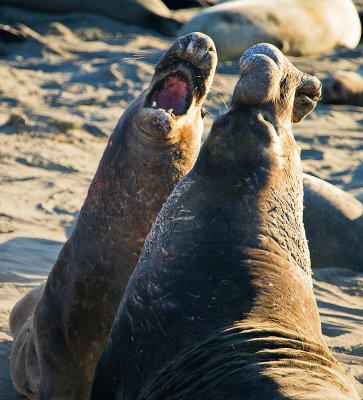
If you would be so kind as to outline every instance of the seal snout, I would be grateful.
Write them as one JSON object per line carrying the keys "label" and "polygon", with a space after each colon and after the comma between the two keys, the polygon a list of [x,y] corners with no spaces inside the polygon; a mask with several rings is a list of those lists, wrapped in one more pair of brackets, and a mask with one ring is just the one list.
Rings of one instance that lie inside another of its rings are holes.
{"label": "seal snout", "polygon": [[176,51],[176,56],[185,61],[190,63],[199,69],[205,70],[209,70],[215,68],[217,61],[217,55],[215,46],[213,40],[208,36],[202,33],[198,32],[194,32],[182,37],[175,43]]}
{"label": "seal snout", "polygon": [[322,91],[322,85],[318,78],[310,75],[301,73],[301,78],[300,83],[296,89],[296,92],[294,100],[293,112],[292,121],[295,123],[299,122],[314,109],[318,100],[320,99]]}
{"label": "seal snout", "polygon": [[233,104],[239,103],[243,105],[253,107],[274,99],[278,94],[280,83],[282,77],[284,56],[275,46],[268,44],[259,44],[248,49],[242,56],[240,60],[240,72],[241,76],[235,89],[232,100]]}
{"label": "seal snout", "polygon": [[[209,90],[212,82],[217,62],[216,50],[213,41],[207,36],[201,33],[192,33],[178,39],[164,55],[156,67],[152,82],[144,97],[139,114],[138,124],[147,134],[159,139],[170,139],[171,132],[175,132],[177,127],[183,127],[188,119],[194,119],[194,126],[199,128],[203,125],[201,121],[204,116],[204,111],[201,105]],[[187,132],[188,128],[183,130]]]}
{"label": "seal snout", "polygon": [[192,33],[178,39],[164,56],[157,66],[152,85],[146,97],[144,107],[157,109],[161,112],[167,112],[171,118],[181,116],[187,114],[189,110],[195,106],[199,106],[208,92],[211,85],[217,61],[216,49],[212,40],[207,36],[201,33]]}
{"label": "seal snout", "polygon": [[249,107],[258,107],[268,103],[277,116],[287,121],[298,122],[314,109],[321,95],[321,83],[317,78],[301,72],[273,45],[262,43],[254,46],[247,50],[242,56],[240,60],[240,71],[241,75],[234,92],[232,100],[233,105],[241,105]]}

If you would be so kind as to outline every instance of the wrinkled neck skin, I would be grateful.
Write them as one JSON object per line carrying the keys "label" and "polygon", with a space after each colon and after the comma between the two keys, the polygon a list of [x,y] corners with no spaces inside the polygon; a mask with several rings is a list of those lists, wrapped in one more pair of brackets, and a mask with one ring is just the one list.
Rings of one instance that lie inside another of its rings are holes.
{"label": "wrinkled neck skin", "polygon": [[[201,167],[208,169],[211,175],[215,175],[224,182],[230,179],[231,196],[238,198],[238,191],[242,192],[240,198],[245,210],[252,209],[259,215],[257,229],[259,248],[272,250],[277,255],[290,262],[294,263],[309,275],[311,274],[308,248],[303,225],[303,178],[300,157],[300,151],[293,137],[291,129],[291,123],[282,125],[277,120],[270,124],[268,111],[246,108],[243,112],[233,109],[225,115],[221,117],[216,121],[208,139],[208,143],[203,148],[201,154],[208,153],[208,162],[201,161]],[[268,145],[261,136],[273,129],[278,133],[267,139]],[[241,124],[247,129],[243,134],[239,133]],[[242,114],[238,121],[234,117],[236,113]],[[242,157],[237,155],[242,152],[246,152]],[[256,236],[255,230],[250,237]],[[229,157],[228,162],[224,161]]]}
{"label": "wrinkled neck skin", "polygon": [[[300,157],[300,151],[293,137],[290,122],[281,123],[278,119],[272,120],[273,110],[267,106],[262,109],[248,108],[242,111],[233,108],[225,115],[216,120],[206,144],[202,149],[200,157],[193,171],[208,177],[210,184],[223,188],[223,195],[229,194],[230,201],[235,203],[232,208],[236,221],[240,218],[242,222],[238,228],[238,237],[243,238],[241,259],[255,282],[254,287],[260,288],[261,292],[256,294],[256,301],[250,314],[251,318],[266,314],[266,306],[279,324],[286,325],[286,306],[296,307],[292,299],[299,301],[298,294],[302,289],[308,293],[300,298],[312,300],[298,306],[314,314],[306,326],[306,333],[320,331],[320,325],[317,311],[313,296],[309,252],[303,224],[303,179]],[[291,293],[291,298],[282,297],[280,289],[286,274],[296,281],[296,294],[288,288],[283,293]],[[271,130],[275,130],[278,134],[271,134]],[[314,330],[310,329],[309,324],[314,325]],[[245,128],[242,134],[240,126]],[[266,285],[269,289],[266,294]],[[277,310],[281,310],[280,316]]]}
{"label": "wrinkled neck skin", "polygon": [[[145,94],[133,102],[118,123],[110,139],[90,188],[74,232],[70,240],[74,242],[87,240],[89,244],[85,250],[94,254],[87,254],[92,260],[107,259],[109,254],[114,258],[116,250],[119,257],[126,259],[123,267],[127,270],[134,267],[145,238],[163,203],[176,184],[194,165],[199,150],[203,126],[202,121],[196,120],[197,128],[189,123],[190,115],[181,116],[179,123],[183,129],[173,129],[171,134],[159,139],[149,134],[150,125],[140,117]],[[201,112],[198,107],[193,113]],[[106,247],[102,242],[108,242]]]}
{"label": "wrinkled neck skin", "polygon": [[[297,71],[270,45],[257,45],[246,52],[240,61],[241,77],[234,92],[230,111],[215,120],[193,169],[176,187],[161,211],[146,241],[134,274],[131,278],[112,329],[108,350],[101,361],[108,365],[122,384],[117,390],[120,398],[157,400],[221,398],[232,399],[242,395],[245,400],[263,399],[328,400],[347,399],[354,391],[343,369],[330,353],[322,336],[318,310],[313,293],[309,254],[303,223],[303,179],[299,149],[292,134],[291,123],[299,121],[313,109],[320,94],[320,82]],[[130,352],[112,352],[118,341],[130,348]],[[107,374],[103,379],[112,387],[112,381]],[[150,337],[156,344],[150,349]]]}
{"label": "wrinkled neck skin", "polygon": [[[280,131],[288,126],[273,126],[281,135],[272,135],[272,124],[261,117],[261,110],[250,108],[235,110],[230,111],[216,120],[193,169],[177,186],[169,198],[147,239],[135,273],[132,277],[111,334],[112,341],[130,339],[131,355],[121,355],[123,368],[137,368],[124,377],[123,398],[159,400],[164,399],[211,398],[210,393],[223,393],[223,398],[234,398],[243,389],[248,388],[244,398],[251,400],[261,391],[260,399],[339,399],[328,395],[330,390],[349,388],[349,381],[343,369],[331,355],[322,336],[318,311],[313,292],[308,250],[302,219],[302,174],[298,148],[290,131]],[[147,349],[150,338],[156,337],[161,341],[157,351]],[[112,354],[110,370],[117,369],[118,359]],[[128,376],[133,374],[141,379],[137,383]],[[147,295],[144,302],[135,301]],[[265,108],[265,117],[269,118],[269,111]]]}
{"label": "wrinkled neck skin", "polygon": [[[245,395],[247,399],[254,399],[257,392],[262,390],[260,399],[336,399],[329,396],[329,389],[336,390],[350,385],[343,369],[331,355],[322,336],[319,315],[313,292],[308,249],[302,220],[303,198],[302,172],[298,148],[291,133],[286,131],[287,125],[273,125],[281,135],[275,137],[276,142],[263,152],[256,151],[263,135],[272,128],[258,109],[232,110],[215,121],[210,134],[191,173],[179,184],[167,202],[172,207],[165,210],[165,225],[160,228],[161,232],[178,230],[180,237],[175,252],[183,254],[182,247],[189,243],[189,251],[194,257],[187,260],[191,265],[184,274],[192,274],[193,269],[201,270],[200,283],[191,281],[189,290],[196,295],[200,294],[198,288],[207,287],[208,277],[220,277],[221,281],[210,287],[213,298],[203,291],[194,307],[185,310],[183,331],[193,331],[192,340],[179,338],[181,343],[174,348],[176,329],[163,325],[162,340],[169,343],[173,355],[170,363],[160,362],[160,366],[166,365],[164,370],[153,375],[152,383],[145,386],[141,398],[156,399],[180,397],[167,396],[167,388],[189,387],[189,392],[179,398],[204,398],[198,393],[206,388],[213,392],[221,385],[231,385],[234,396],[244,385],[251,385]],[[174,210],[185,210],[198,196],[202,192],[200,207],[219,217],[215,231],[212,224],[197,220],[200,208],[193,222],[194,230],[188,230],[188,221],[182,226],[167,225],[180,218]],[[155,253],[151,252],[154,262],[163,258],[156,248],[168,244],[162,232],[162,239],[151,235],[150,241],[156,243]],[[204,385],[194,384],[194,376],[203,376]],[[164,312],[158,314],[162,325]],[[184,230],[193,240],[183,237]],[[168,266],[178,270],[178,264]],[[152,370],[158,371],[159,363]],[[176,240],[172,233],[171,243]],[[193,265],[195,258],[200,264]],[[311,388],[305,388],[309,381]],[[329,382],[325,387],[324,378]],[[258,141],[252,137],[257,134]]]}

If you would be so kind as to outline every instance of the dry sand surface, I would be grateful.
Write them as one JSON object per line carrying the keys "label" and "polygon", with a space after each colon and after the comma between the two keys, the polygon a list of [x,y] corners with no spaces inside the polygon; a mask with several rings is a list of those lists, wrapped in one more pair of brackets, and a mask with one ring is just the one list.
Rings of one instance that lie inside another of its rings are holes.
{"label": "dry sand surface", "polygon": [[[1,23],[18,24],[29,36],[26,42],[5,46],[0,43],[0,52],[9,55],[0,57],[0,400],[20,399],[12,387],[9,375],[9,355],[12,341],[8,328],[9,313],[16,301],[25,293],[46,278],[66,238],[70,233],[111,131],[125,108],[148,84],[153,72],[153,64],[172,41],[141,28],[126,25],[101,17],[89,14],[50,15],[22,12],[9,8],[0,8]],[[363,115],[360,107],[318,105],[317,110],[302,123],[295,126],[295,135],[302,148],[303,164],[305,171],[327,180],[356,195],[363,195]],[[314,284],[326,339],[337,358],[343,363],[359,393],[363,398],[363,275],[333,266],[314,272]],[[357,70],[363,65],[363,44],[354,50],[341,49],[330,55],[291,60],[300,68],[321,78],[338,69]],[[219,66],[213,89],[207,100],[206,133],[213,118],[224,110],[237,79],[238,65],[234,63]]]}

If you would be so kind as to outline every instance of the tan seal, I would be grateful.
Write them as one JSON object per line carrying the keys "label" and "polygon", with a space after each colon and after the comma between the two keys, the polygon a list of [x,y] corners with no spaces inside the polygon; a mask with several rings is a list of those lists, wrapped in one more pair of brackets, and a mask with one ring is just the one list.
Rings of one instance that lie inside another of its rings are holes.
{"label": "tan seal", "polygon": [[285,54],[296,55],[318,54],[329,51],[338,46],[344,46],[353,48],[358,45],[361,35],[361,25],[357,11],[351,0],[240,0],[217,5],[201,12],[183,26],[181,32],[185,34],[192,31],[200,31],[210,36],[215,41],[220,61],[238,59],[241,53],[252,45],[262,42],[269,42],[280,48]]}
{"label": "tan seal", "polygon": [[342,367],[329,351],[322,335],[318,310],[312,288],[309,253],[303,225],[303,177],[298,147],[291,132],[292,121],[298,122],[313,109],[321,93],[321,83],[315,78],[300,72],[273,45],[261,44],[251,48],[240,58],[241,76],[234,91],[231,109],[215,120],[210,133],[191,172],[177,185],[164,206],[147,238],[138,263],[128,285],[112,329],[108,345],[97,365],[91,399],[187,400],[191,399],[298,400],[359,400],[358,396]]}
{"label": "tan seal", "polygon": [[15,307],[11,317],[11,325],[15,338],[11,355],[11,376],[16,389],[22,394],[30,398],[45,399],[88,399],[95,366],[107,340],[111,326],[125,287],[138,259],[145,238],[163,203],[176,184],[192,167],[198,155],[203,127],[203,113],[202,105],[212,81],[217,60],[214,44],[209,37],[199,33],[193,33],[177,40],[166,53],[156,67],[150,86],[125,111],[110,138],[72,234],[64,246],[49,276],[44,289],[40,287],[31,293]]}
{"label": "tan seal", "polygon": [[351,71],[338,71],[322,81],[323,85],[322,102],[330,104],[346,104],[350,105],[363,106],[363,77],[358,73]]}
{"label": "tan seal", "polygon": [[347,268],[358,271],[363,271],[363,248],[362,244],[363,232],[363,204],[358,200],[348,193],[323,180],[304,173],[304,224],[309,245],[312,265],[313,268],[332,267]]}

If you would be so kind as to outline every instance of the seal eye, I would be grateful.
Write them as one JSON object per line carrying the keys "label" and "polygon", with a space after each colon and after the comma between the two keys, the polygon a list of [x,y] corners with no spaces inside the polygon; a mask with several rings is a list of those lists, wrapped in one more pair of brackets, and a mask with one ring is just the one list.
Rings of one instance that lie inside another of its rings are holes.
{"label": "seal eye", "polygon": [[204,106],[201,106],[201,115],[202,119],[204,119],[206,112],[206,110]]}

